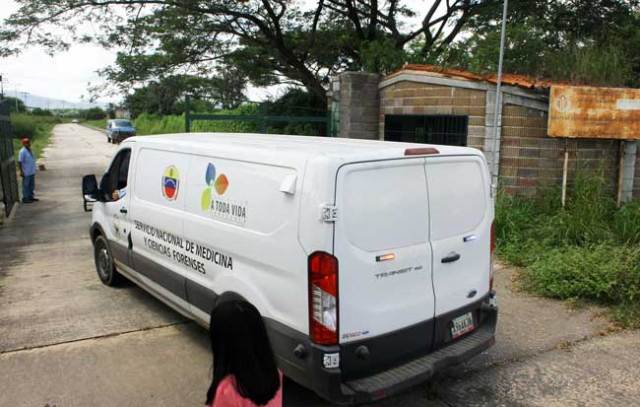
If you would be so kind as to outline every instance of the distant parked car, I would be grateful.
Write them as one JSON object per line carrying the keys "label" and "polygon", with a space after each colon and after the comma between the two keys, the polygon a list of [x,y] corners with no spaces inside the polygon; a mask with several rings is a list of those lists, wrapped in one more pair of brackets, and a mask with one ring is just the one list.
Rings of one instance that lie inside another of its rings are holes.
{"label": "distant parked car", "polygon": [[79,123],[79,120],[78,119],[74,119],[73,118],[72,123],[77,124]]}
{"label": "distant parked car", "polygon": [[135,129],[132,124],[129,120],[121,119],[116,119],[107,121],[106,135],[107,133],[107,139],[109,143],[118,143],[128,138],[136,135]]}

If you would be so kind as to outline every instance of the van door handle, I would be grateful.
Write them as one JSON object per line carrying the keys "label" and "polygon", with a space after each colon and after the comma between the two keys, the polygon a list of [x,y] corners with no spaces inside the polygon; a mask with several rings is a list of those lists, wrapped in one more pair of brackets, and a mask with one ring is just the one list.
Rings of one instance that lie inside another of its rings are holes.
{"label": "van door handle", "polygon": [[121,208],[120,211],[120,213],[127,214],[128,212],[126,208]]}
{"label": "van door handle", "polygon": [[441,259],[441,262],[444,263],[451,263],[456,261],[460,259],[461,257],[461,255],[457,253],[453,252]]}

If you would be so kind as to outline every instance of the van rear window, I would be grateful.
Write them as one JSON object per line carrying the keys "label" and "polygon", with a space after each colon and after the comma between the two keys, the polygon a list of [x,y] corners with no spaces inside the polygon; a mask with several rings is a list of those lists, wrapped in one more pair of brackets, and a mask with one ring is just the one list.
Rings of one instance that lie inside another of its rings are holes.
{"label": "van rear window", "polygon": [[487,182],[484,178],[481,163],[478,159],[462,158],[453,159],[427,159],[427,174],[430,202],[431,228],[431,240],[438,240],[464,234],[474,230],[482,221],[486,212],[487,198]]}
{"label": "van rear window", "polygon": [[367,251],[376,251],[409,246],[427,241],[428,233],[428,209],[424,160],[418,159],[359,164],[345,167],[340,171],[346,171],[342,188],[343,199],[341,200],[339,217],[345,221],[347,238],[355,246]]}

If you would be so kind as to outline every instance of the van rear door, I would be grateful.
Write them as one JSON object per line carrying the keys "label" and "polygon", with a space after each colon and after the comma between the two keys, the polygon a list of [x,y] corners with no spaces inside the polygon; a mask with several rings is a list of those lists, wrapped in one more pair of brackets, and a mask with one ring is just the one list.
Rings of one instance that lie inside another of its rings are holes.
{"label": "van rear door", "polygon": [[[339,312],[338,326],[340,343],[343,349],[341,362],[343,374],[374,371],[376,366],[368,366],[359,358],[354,358],[350,349],[368,338],[382,338],[367,344],[371,353],[370,361],[380,360],[379,366],[395,362],[408,354],[427,350],[431,345],[433,330],[431,322],[434,316],[434,297],[431,266],[431,249],[428,242],[429,228],[429,216],[424,157],[349,164],[342,166],[337,173],[336,198],[338,213],[334,228],[334,252],[339,264],[338,304]],[[385,333],[403,336],[401,329],[414,326],[409,339],[406,334],[398,342]]]}
{"label": "van rear door", "polygon": [[428,186],[430,214],[430,236],[433,253],[433,281],[435,293],[436,336],[435,341],[436,346],[457,338],[473,330],[478,324],[478,303],[489,291],[491,267],[490,261],[491,225],[493,218],[493,209],[490,196],[490,179],[486,165],[481,157],[470,155],[451,157],[430,157],[426,159],[426,171]]}

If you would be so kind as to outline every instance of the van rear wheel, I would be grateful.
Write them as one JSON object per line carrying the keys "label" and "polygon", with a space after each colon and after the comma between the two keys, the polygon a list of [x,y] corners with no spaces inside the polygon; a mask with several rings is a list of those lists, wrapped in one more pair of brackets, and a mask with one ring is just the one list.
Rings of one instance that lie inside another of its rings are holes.
{"label": "van rear wheel", "polygon": [[97,273],[102,283],[108,286],[117,286],[124,280],[123,276],[117,272],[108,243],[104,236],[100,235],[95,239],[94,246],[94,256]]}

